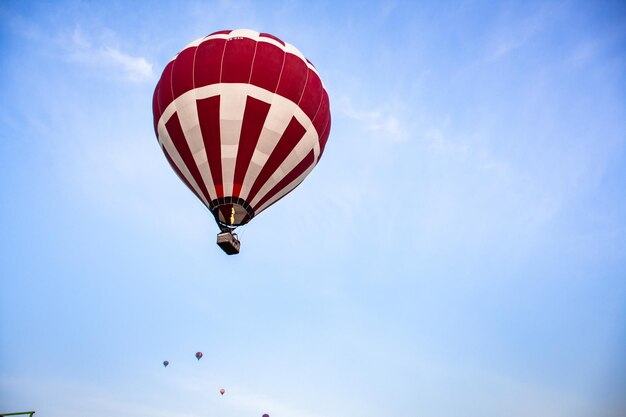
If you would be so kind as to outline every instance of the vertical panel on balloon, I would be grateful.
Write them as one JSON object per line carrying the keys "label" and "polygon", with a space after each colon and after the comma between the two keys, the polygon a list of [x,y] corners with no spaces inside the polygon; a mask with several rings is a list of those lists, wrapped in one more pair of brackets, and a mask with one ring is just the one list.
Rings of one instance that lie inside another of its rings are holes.
{"label": "vertical panel on balloon", "polygon": [[282,70],[285,57],[285,52],[275,45],[262,41],[258,43],[251,76],[250,83],[257,86],[272,92],[276,92],[281,71]]}
{"label": "vertical panel on balloon", "polygon": [[328,95],[326,91],[322,88],[322,93],[321,102],[319,107],[315,116],[312,120],[312,122],[317,132],[320,137],[330,115]]}
{"label": "vertical panel on balloon", "polygon": [[285,59],[278,87],[276,93],[298,104],[307,80],[308,68],[303,60],[293,54],[287,53]]}
{"label": "vertical panel on balloon", "polygon": [[194,76],[194,84],[196,88],[203,86],[219,83],[220,81],[221,65],[226,39],[210,39],[198,45],[194,62],[194,68],[193,72]]}
{"label": "vertical panel on balloon", "polygon": [[318,76],[314,71],[307,67],[308,73],[307,82],[303,93],[298,105],[311,120],[315,118],[323,98],[323,89],[321,81]]}
{"label": "vertical panel on balloon", "polygon": [[320,150],[320,157],[323,152],[327,141],[330,125],[330,114],[329,101],[327,92],[323,89],[323,95],[321,104],[313,121],[313,125],[319,136]]}
{"label": "vertical panel on balloon", "polygon": [[174,102],[175,107],[178,118],[189,148],[200,173],[206,188],[211,198],[216,198],[217,194],[213,182],[201,129],[198,114],[197,102],[194,91],[190,91],[177,98]]}
{"label": "vertical panel on balloon", "polygon": [[[260,208],[270,199],[282,191],[293,181],[305,172],[314,162],[314,152],[312,149],[303,160],[295,167],[264,196],[254,205],[259,208]],[[292,190],[287,190],[277,201]]]}
{"label": "vertical panel on balloon", "polygon": [[176,165],[167,151],[164,146],[160,146],[168,162],[171,167],[175,172],[178,177],[188,188],[201,202],[203,200]]}
{"label": "vertical panel on balloon", "polygon": [[252,201],[263,186],[295,147],[306,132],[305,128],[293,117],[284,132],[280,140],[269,157],[255,181],[248,196],[248,202]]}
{"label": "vertical panel on balloon", "polygon": [[208,163],[217,194],[216,198],[220,198],[224,197],[222,174],[221,157],[220,122],[220,116],[219,112],[220,106],[220,96],[216,95],[205,99],[197,100],[198,115],[200,123],[200,128],[206,151]]}
{"label": "vertical panel on balloon", "polygon": [[254,151],[243,182],[240,197],[248,200],[248,194],[262,168],[274,149],[290,122],[296,107],[296,104],[280,96],[273,94],[272,96],[271,105],[258,141]]}
{"label": "vertical panel on balloon", "polygon": [[161,112],[159,108],[158,99],[160,80],[159,80],[153,94],[152,104],[153,116],[153,121],[155,133],[158,139],[158,122],[161,116]]}
{"label": "vertical panel on balloon", "polygon": [[302,161],[313,150],[314,161],[316,160],[319,153],[319,149],[318,136],[314,129],[310,127],[298,142],[297,144],[283,160],[265,184],[262,186],[257,195],[250,203],[256,207],[258,206],[257,201],[267,193]]}
{"label": "vertical panel on balloon", "polygon": [[233,196],[240,196],[241,188],[260,135],[271,105],[262,101],[248,96],[245,108],[239,142],[239,146],[236,161],[234,177]]}
{"label": "vertical panel on balloon", "polygon": [[174,61],[170,61],[165,68],[161,77],[159,84],[159,90],[158,98],[160,113],[162,114],[169,105],[173,100],[172,87],[172,80],[171,78]]}
{"label": "vertical panel on balloon", "polygon": [[211,199],[205,185],[192,154],[189,148],[185,137],[177,114],[175,112],[166,124],[166,128],[170,136],[175,147],[194,180],[199,187],[202,193],[209,203]]}
{"label": "vertical panel on balloon", "polygon": [[193,88],[193,67],[194,59],[197,48],[193,47],[183,50],[175,59],[172,71],[172,87],[174,99]]}
{"label": "vertical panel on balloon", "polygon": [[230,38],[226,43],[222,63],[222,67],[221,82],[226,83],[248,83],[250,79],[251,70],[257,42],[248,38]]}
{"label": "vertical panel on balloon", "polygon": [[329,136],[332,122],[331,118],[329,113],[327,120],[327,122],[320,137],[320,154],[318,159],[318,163],[325,149],[326,144]]}
{"label": "vertical panel on balloon", "polygon": [[289,184],[273,197],[268,200],[261,206],[255,207],[255,213],[257,214],[263,211],[267,208],[272,205],[283,197],[301,184],[311,171],[315,168],[315,164],[313,164],[303,173]]}
{"label": "vertical panel on balloon", "polygon": [[225,197],[232,195],[234,183],[235,164],[239,146],[239,142],[248,92],[250,85],[243,83],[219,83],[221,99],[220,108],[220,127],[221,149],[222,177]]}
{"label": "vertical panel on balloon", "polygon": [[177,167],[180,172],[195,191],[195,194],[204,202],[207,207],[209,207],[209,203],[206,199],[202,192],[186,165],[173,142],[165,123],[161,120],[158,127],[159,135],[159,142],[167,152],[172,161]]}

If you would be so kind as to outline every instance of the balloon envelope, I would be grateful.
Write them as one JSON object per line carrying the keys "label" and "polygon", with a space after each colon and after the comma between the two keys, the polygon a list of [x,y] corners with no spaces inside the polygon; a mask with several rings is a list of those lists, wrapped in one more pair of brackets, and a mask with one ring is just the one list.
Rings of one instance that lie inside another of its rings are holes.
{"label": "balloon envelope", "polygon": [[269,417],[269,415],[267,414],[263,414],[263,416],[261,417]]}
{"label": "balloon envelope", "polygon": [[220,226],[235,227],[244,224],[283,197],[303,181],[321,159],[330,131],[331,119],[328,95],[316,69],[297,48],[269,34],[245,29],[220,31],[191,42],[167,64],[153,94],[154,128],[161,148],[171,167],[185,184],[210,211]]}
{"label": "balloon envelope", "polygon": [[196,360],[200,360],[203,356],[203,353],[201,352],[197,352],[195,355],[195,357],[198,359]]}
{"label": "balloon envelope", "polygon": [[224,389],[220,389],[220,393],[222,396],[225,392],[225,390]]}
{"label": "balloon envelope", "polygon": [[165,360],[163,363],[163,366],[166,367],[169,365],[169,361]]}

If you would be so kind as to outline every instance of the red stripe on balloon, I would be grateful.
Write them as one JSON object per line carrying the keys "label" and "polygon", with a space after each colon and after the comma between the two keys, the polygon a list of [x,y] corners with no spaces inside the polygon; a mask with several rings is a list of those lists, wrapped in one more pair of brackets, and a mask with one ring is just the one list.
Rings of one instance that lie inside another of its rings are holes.
{"label": "red stripe on balloon", "polygon": [[172,71],[172,87],[174,99],[193,88],[193,71],[194,59],[197,48],[195,47],[184,49],[175,59]]}
{"label": "red stripe on balloon", "polygon": [[234,176],[233,196],[239,197],[244,179],[247,171],[268,113],[271,106],[265,102],[248,96],[245,107],[236,162]]}
{"label": "red stripe on balloon", "polygon": [[223,54],[226,43],[226,39],[211,39],[201,43],[197,48],[193,74],[195,88],[218,83],[220,82],[221,64]]}
{"label": "red stripe on balloon", "polygon": [[249,38],[231,38],[226,42],[222,62],[222,69],[221,82],[228,83],[249,83],[251,70],[257,42]]}
{"label": "red stripe on balloon", "polygon": [[330,112],[328,94],[324,89],[322,101],[315,117],[313,120],[313,124],[318,134],[320,146],[320,158],[326,143],[328,137],[328,133],[330,126]]}
{"label": "red stripe on balloon", "polygon": [[220,198],[224,197],[221,160],[220,112],[220,96],[216,95],[205,99],[197,100],[197,106],[199,122],[208,162],[210,169],[213,182],[215,186],[217,196],[214,198]]}
{"label": "red stripe on balloon", "polygon": [[208,202],[212,200],[208,192],[192,154],[189,148],[181,126],[179,118],[177,113],[174,113],[166,124],[166,128],[175,147],[182,159],[185,165],[189,171]]}
{"label": "red stripe on balloon", "polygon": [[298,104],[307,80],[308,68],[303,60],[297,56],[289,53],[285,54],[285,59],[278,87],[276,93]]}
{"label": "red stripe on balloon", "polygon": [[261,188],[284,161],[306,132],[305,128],[299,123],[295,117],[292,118],[275,148],[264,165],[253,185],[248,196],[248,201],[252,201]]}
{"label": "red stripe on balloon", "polygon": [[[262,198],[261,198],[257,204],[257,207],[262,207],[265,202],[269,200],[281,191],[302,174],[314,163],[314,152],[310,151],[308,155],[295,167],[290,171],[288,175],[284,178],[275,186]],[[278,201],[284,197],[283,196],[277,200]],[[294,189],[285,194],[286,195]]]}
{"label": "red stripe on balloon", "polygon": [[189,189],[202,203],[202,200],[198,194],[185,177],[174,162],[173,161],[169,154],[163,146],[161,146],[161,148],[169,164],[179,178]]}
{"label": "red stripe on balloon", "polygon": [[272,92],[276,91],[280,75],[286,54],[282,49],[272,44],[265,42],[258,42],[257,47],[256,54],[253,65],[250,83],[254,85]]}
{"label": "red stripe on balloon", "polygon": [[158,140],[158,122],[161,116],[161,113],[159,107],[158,99],[158,95],[160,80],[157,84],[157,85],[153,94],[152,104],[153,114],[153,121],[155,133]]}
{"label": "red stripe on balloon", "polygon": [[323,90],[321,81],[318,76],[314,71],[307,67],[308,73],[307,82],[303,93],[298,105],[311,120],[315,118],[323,98]]}
{"label": "red stripe on balloon", "polygon": [[173,101],[172,86],[172,71],[175,60],[169,62],[165,68],[161,77],[158,87],[158,100],[160,113],[162,114],[170,103]]}
{"label": "red stripe on balloon", "polygon": [[318,163],[323,153],[329,136],[331,125],[331,120],[330,113],[328,113],[327,122],[323,130],[323,132],[320,138],[320,154],[318,158]]}

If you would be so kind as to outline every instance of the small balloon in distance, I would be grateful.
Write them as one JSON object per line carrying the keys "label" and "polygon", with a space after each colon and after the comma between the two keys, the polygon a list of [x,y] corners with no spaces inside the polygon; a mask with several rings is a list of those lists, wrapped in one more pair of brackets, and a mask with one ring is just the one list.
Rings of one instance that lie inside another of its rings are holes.
{"label": "small balloon in distance", "polygon": [[269,415],[267,414],[263,414],[262,417],[269,417]]}
{"label": "small balloon in distance", "polygon": [[163,366],[166,367],[169,365],[169,361],[165,360],[164,362],[163,360]]}
{"label": "small balloon in distance", "polygon": [[196,360],[200,360],[203,356],[203,353],[201,352],[196,352],[195,357],[198,359]]}
{"label": "small balloon in distance", "polygon": [[219,389],[221,390],[219,391],[221,395],[224,395],[225,391],[225,389],[221,388],[223,389]]}

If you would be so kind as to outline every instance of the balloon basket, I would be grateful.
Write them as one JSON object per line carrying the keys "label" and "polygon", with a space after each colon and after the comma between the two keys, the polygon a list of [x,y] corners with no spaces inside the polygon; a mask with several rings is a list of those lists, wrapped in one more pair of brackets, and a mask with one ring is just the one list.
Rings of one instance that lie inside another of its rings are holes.
{"label": "balloon basket", "polygon": [[238,254],[240,250],[240,242],[237,238],[237,235],[229,231],[225,231],[217,234],[217,244],[226,254],[231,255]]}

